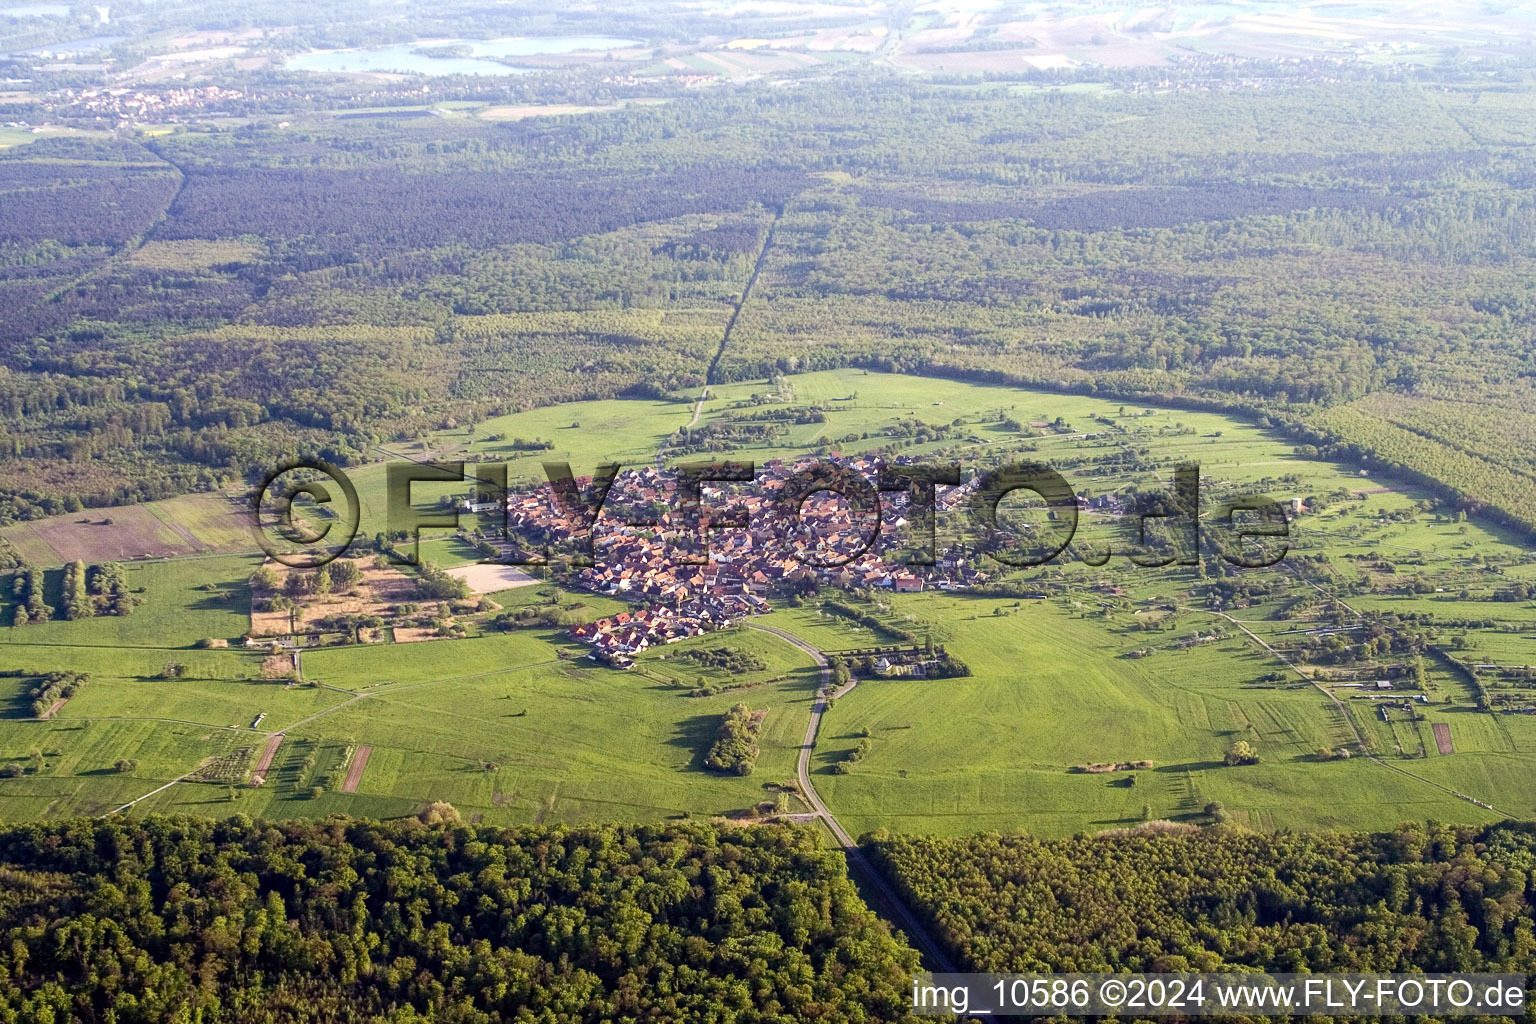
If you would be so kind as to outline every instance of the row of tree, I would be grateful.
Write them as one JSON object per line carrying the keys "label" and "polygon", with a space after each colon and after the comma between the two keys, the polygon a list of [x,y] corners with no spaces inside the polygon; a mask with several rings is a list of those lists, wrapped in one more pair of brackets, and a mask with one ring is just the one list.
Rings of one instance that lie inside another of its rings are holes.
{"label": "row of tree", "polygon": [[[116,561],[88,566],[82,561],[76,560],[65,565],[62,572],[60,597],[63,617],[69,620],[105,615],[128,616],[141,600],[130,588],[124,566]],[[12,618],[13,626],[47,621],[54,617],[55,609],[46,603],[44,596],[45,574],[43,570],[22,565],[12,578],[12,589],[15,602]]]}
{"label": "row of tree", "polygon": [[[70,699],[78,690],[89,682],[90,677],[88,673],[65,670],[56,670],[34,679],[25,691],[31,701],[30,706],[33,717],[42,718],[58,701]],[[2,674],[10,676],[25,676],[22,672],[13,670]]]}

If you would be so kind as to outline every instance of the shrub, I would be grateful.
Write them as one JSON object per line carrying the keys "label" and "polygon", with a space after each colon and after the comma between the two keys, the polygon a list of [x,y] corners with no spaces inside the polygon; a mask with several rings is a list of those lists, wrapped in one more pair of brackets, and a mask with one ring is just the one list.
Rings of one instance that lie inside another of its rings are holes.
{"label": "shrub", "polygon": [[427,805],[418,816],[422,823],[428,825],[456,825],[462,822],[460,815],[450,802],[438,801]]}
{"label": "shrub", "polygon": [[751,773],[760,749],[756,742],[766,711],[754,713],[747,705],[738,703],[725,713],[717,730],[716,739],[705,759],[706,766],[714,770],[746,776]]}
{"label": "shrub", "polygon": [[1230,766],[1248,765],[1257,764],[1260,759],[1258,754],[1248,742],[1243,740],[1237,740],[1227,750],[1225,756],[1225,763]]}

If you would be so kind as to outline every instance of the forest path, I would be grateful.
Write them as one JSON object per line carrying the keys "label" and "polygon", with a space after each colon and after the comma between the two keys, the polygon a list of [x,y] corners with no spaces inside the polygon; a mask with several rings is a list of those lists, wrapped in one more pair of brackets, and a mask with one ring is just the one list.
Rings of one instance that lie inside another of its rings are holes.
{"label": "forest path", "polygon": [[[692,417],[682,430],[691,430],[698,425],[703,413],[705,402],[709,399],[711,386],[717,383],[717,369],[729,343],[733,331],[742,310],[749,298],[764,263],[778,225],[784,214],[785,206],[781,205],[777,210],[765,236],[748,278],[723,331],[722,338],[706,372],[706,380],[694,405]],[[655,458],[655,465],[658,471],[665,468],[670,440],[666,438],[658,449]]]}
{"label": "forest path", "polygon": [[63,284],[34,301],[25,305],[25,310],[58,300],[67,293],[83,286],[98,276],[129,260],[150,240],[150,236],[167,220],[169,213],[184,192],[188,177],[183,169],[151,146],[144,146],[146,150],[175,171],[177,178],[176,188],[159,214],[144,229],[140,234],[123,242],[120,247],[106,255]]}
{"label": "forest path", "polygon": [[785,211],[785,205],[780,205],[777,210],[765,236],[762,246],[754,263],[752,272],[726,325],[719,348],[711,362],[706,375],[705,394],[709,385],[718,383],[717,372],[720,361],[725,352],[738,319],[751,294],[772,244],[774,235]]}

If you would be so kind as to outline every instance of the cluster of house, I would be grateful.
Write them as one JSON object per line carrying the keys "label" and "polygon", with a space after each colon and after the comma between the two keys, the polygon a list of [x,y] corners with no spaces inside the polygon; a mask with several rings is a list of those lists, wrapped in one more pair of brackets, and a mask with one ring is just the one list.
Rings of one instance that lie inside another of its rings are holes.
{"label": "cluster of house", "polygon": [[[1380,679],[1369,682],[1344,682],[1332,684],[1335,689],[1369,689],[1377,691],[1395,691],[1395,685],[1393,681],[1386,679]],[[1419,695],[1418,699],[1427,702],[1428,698],[1424,695]]]}
{"label": "cluster of house", "polygon": [[[594,532],[592,565],[576,572],[574,582],[594,592],[626,598],[653,609],[647,619],[605,620],[580,627],[578,638],[593,645],[594,658],[621,665],[646,646],[721,627],[743,617],[769,611],[768,595],[811,592],[823,585],[914,592],[930,587],[961,590],[987,578],[958,547],[943,554],[932,568],[882,560],[881,552],[891,550],[887,529],[871,544],[872,513],[823,492],[801,504],[798,517],[787,514],[780,501],[784,488],[803,466],[775,460],[766,464],[753,482],[702,486],[698,530],[678,519],[676,474],[649,466],[623,474],[613,483]],[[589,510],[561,508],[547,484],[534,493],[513,496],[508,502],[507,527],[510,539],[524,551],[568,545],[582,534]],[[889,527],[904,527],[905,496],[886,494],[883,518]],[[873,481],[880,466],[868,459],[847,459],[833,463]],[[941,493],[936,502],[940,512],[956,507],[973,485],[968,483]]]}
{"label": "cluster of house", "polygon": [[1111,515],[1123,515],[1127,507],[1125,501],[1121,496],[1111,493],[1106,493],[1092,496],[1083,493],[1076,496],[1076,505],[1080,511],[1091,511]]}
{"label": "cluster of house", "polygon": [[206,115],[211,107],[248,99],[259,100],[267,98],[263,95],[248,96],[243,91],[213,86],[186,86],[163,89],[140,89],[128,87],[93,88],[80,91],[64,105],[71,113],[87,112],[101,116],[111,116],[130,121],[158,121],[168,119],[164,116],[175,111],[194,111]]}
{"label": "cluster of house", "polygon": [[662,607],[621,613],[572,627],[569,631],[572,637],[591,646],[590,658],[620,668],[630,668],[634,655],[650,647],[673,643],[729,624],[729,620],[716,618],[710,609],[675,610]]}
{"label": "cluster of house", "polygon": [[922,678],[954,675],[959,661],[953,661],[942,646],[927,648],[915,645],[905,646],[896,645],[838,651],[835,655],[848,664],[855,673],[864,676]]}

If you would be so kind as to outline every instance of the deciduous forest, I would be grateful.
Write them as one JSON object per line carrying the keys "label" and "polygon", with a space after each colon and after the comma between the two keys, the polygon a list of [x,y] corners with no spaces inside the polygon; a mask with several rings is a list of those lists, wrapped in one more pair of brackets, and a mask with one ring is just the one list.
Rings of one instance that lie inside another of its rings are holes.
{"label": "deciduous forest", "polygon": [[163,1022],[167,1021],[460,1022],[738,1019],[769,1022],[906,1020],[906,987],[917,960],[861,902],[838,857],[819,848],[813,834],[792,828],[715,830],[705,826],[499,829],[335,821],[297,823],[155,818],[140,821],[64,822],[0,832],[0,927],[7,952],[0,960],[0,1016],[13,1021]]}
{"label": "deciduous forest", "polygon": [[1536,829],[1524,824],[1482,828],[1408,824],[1386,833],[1259,834],[1240,829],[1177,827],[1051,841],[1020,834],[939,839],[879,833],[868,840],[875,859],[926,917],[964,969],[988,972],[1070,971],[1528,972],[1536,955],[1536,920],[1530,880],[1536,868]]}

